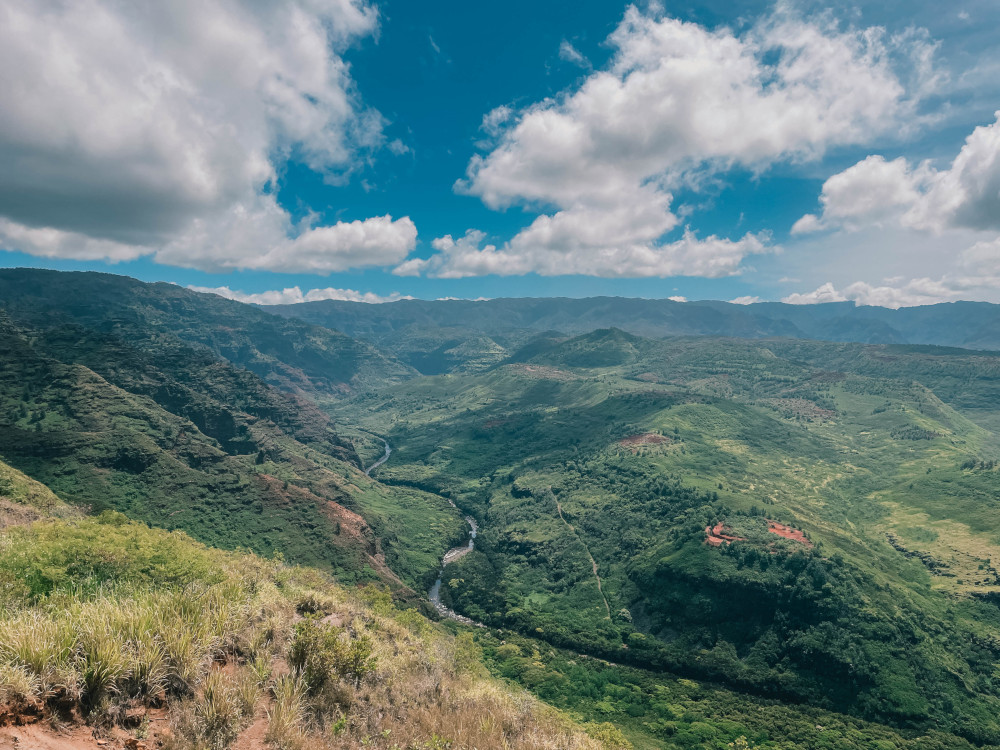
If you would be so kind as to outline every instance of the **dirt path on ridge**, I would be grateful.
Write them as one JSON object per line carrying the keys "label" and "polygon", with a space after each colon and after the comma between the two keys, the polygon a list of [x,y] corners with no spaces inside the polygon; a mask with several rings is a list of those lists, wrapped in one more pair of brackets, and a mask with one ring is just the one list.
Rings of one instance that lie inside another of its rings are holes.
{"label": "dirt path on ridge", "polygon": [[598,566],[587,545],[580,536],[573,525],[566,520],[563,515],[560,502],[556,500],[557,511],[561,521],[570,529],[576,539],[583,547],[591,563],[594,576],[596,580],[598,589],[604,603],[609,620],[611,617],[610,607],[606,597],[603,592],[602,583],[598,570]]}

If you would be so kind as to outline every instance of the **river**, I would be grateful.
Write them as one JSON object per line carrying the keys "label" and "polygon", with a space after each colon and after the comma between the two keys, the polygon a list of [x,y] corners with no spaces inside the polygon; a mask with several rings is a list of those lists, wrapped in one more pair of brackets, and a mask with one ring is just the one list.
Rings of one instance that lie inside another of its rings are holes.
{"label": "river", "polygon": [[[431,602],[440,615],[468,625],[483,627],[483,625],[450,609],[441,601],[440,594],[444,570],[446,566],[464,556],[473,550],[478,529],[477,521],[466,514],[465,519],[470,528],[470,537],[466,544],[451,549],[442,557],[442,566],[434,584],[428,593]],[[454,507],[458,507],[449,499],[448,502]]]}
{"label": "river", "polygon": [[[477,521],[469,515],[463,516],[470,527],[468,543],[448,550],[442,558],[442,565],[437,578],[428,595],[431,602],[440,615],[466,624],[481,627],[486,627],[470,618],[457,614],[441,602],[440,593],[444,568],[451,563],[459,559],[473,550],[478,529]],[[383,439],[385,450],[384,455],[364,471],[370,477],[371,472],[386,462],[392,453],[392,447]],[[451,507],[458,508],[453,501],[446,498]]]}
{"label": "river", "polygon": [[383,456],[365,470],[366,475],[370,476],[371,472],[386,462],[392,452],[392,449],[387,441],[383,440],[385,451]]}

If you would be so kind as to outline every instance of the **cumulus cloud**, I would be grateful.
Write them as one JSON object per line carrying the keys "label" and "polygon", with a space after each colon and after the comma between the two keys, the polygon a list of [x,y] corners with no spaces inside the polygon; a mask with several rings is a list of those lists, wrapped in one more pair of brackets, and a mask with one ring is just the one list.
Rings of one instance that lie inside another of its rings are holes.
{"label": "cumulus cloud", "polygon": [[[0,160],[1,247],[54,257],[121,260],[152,254],[161,262],[208,268],[340,268],[348,257],[366,256],[360,248],[345,249],[344,238],[360,236],[354,224],[297,228],[272,197],[280,165],[292,155],[333,182],[344,179],[357,165],[359,153],[382,145],[383,117],[362,104],[340,53],[352,42],[377,30],[377,11],[362,0],[279,0],[267,4],[245,0],[179,0],[175,2],[92,0],[11,0],[0,7]],[[380,219],[361,222],[361,247],[375,253],[367,265],[398,259],[398,235],[388,236],[388,247],[373,246],[372,237],[387,237]]]}
{"label": "cumulus cloud", "polygon": [[513,117],[514,111],[508,105],[502,105],[489,111],[483,118],[481,129],[491,136],[496,136],[500,134],[504,125]]}
{"label": "cumulus cloud", "polygon": [[609,69],[590,75],[580,89],[556,100],[546,100],[525,110],[494,152],[472,160],[464,188],[495,208],[526,199],[565,206],[582,199],[611,196],[624,185],[632,186],[666,174],[675,183],[680,173],[711,162],[760,166],[778,158],[811,158],[822,154],[829,146],[867,141],[873,134],[896,128],[914,107],[890,67],[882,33],[876,29],[842,32],[821,22],[808,22],[783,14],[762,22],[742,37],[727,29],[712,31],[692,23],[644,15],[633,7],[608,41],[618,50]]}
{"label": "cumulus cloud", "polygon": [[273,290],[256,293],[247,293],[232,289],[226,286],[212,288],[190,285],[186,288],[196,292],[213,294],[241,302],[262,305],[296,304],[304,302],[327,300],[337,300],[370,303],[382,303],[414,298],[394,292],[387,296],[381,296],[371,292],[361,292],[349,289],[328,288],[322,289],[313,289],[303,293],[300,287],[296,286],[279,290]]}
{"label": "cumulus cloud", "polygon": [[839,290],[829,281],[811,292],[790,294],[781,301],[792,304],[814,304],[851,301],[858,305],[882,306],[895,309],[900,307],[933,304],[957,299],[962,292],[950,287],[943,281],[936,281],[926,278],[919,278],[898,286],[888,285],[874,285],[863,282],[856,282]]}
{"label": "cumulus cloud", "polygon": [[813,304],[851,301],[858,305],[867,305],[893,308],[926,305],[987,296],[995,296],[1000,284],[1000,249],[994,245],[990,259],[994,275],[972,276],[950,274],[937,279],[924,277],[907,280],[889,278],[879,285],[859,281],[845,286],[839,290],[829,281],[811,292],[790,294],[781,301],[792,304]]}
{"label": "cumulus cloud", "polygon": [[746,305],[755,304],[760,302],[763,300],[758,296],[741,296],[728,301],[732,304]]}
{"label": "cumulus cloud", "polygon": [[303,225],[294,228],[288,215],[271,196],[258,196],[249,205],[237,204],[221,214],[193,220],[187,229],[161,245],[135,245],[90,237],[85,234],[49,228],[32,228],[0,218],[0,246],[15,249],[38,256],[125,262],[147,254],[162,263],[211,271],[248,269],[325,274],[359,267],[393,265],[404,259],[415,246],[417,233],[414,223],[407,216],[397,220],[385,216],[315,227]]}
{"label": "cumulus cloud", "polygon": [[[484,129],[497,139],[491,151],[473,158],[456,188],[497,209],[517,204],[545,211],[503,247],[483,246],[469,238],[441,237],[438,257],[405,263],[397,272],[456,277],[481,273],[584,273],[603,276],[724,275],[736,273],[744,256],[762,250],[765,237],[750,234],[736,240],[713,237],[698,241],[689,226],[675,242],[662,239],[683,223],[671,205],[677,188],[697,186],[710,176],[737,166],[759,171],[778,160],[801,161],[819,158],[831,146],[862,142],[915,120],[916,95],[911,95],[895,73],[893,57],[898,45],[880,29],[841,29],[829,20],[805,21],[780,8],[742,34],[724,28],[715,30],[630,7],[608,41],[616,51],[607,69],[591,73],[577,89],[514,112],[508,106],[492,111],[484,120]],[[909,49],[930,50],[927,40],[911,39]]]}
{"label": "cumulus cloud", "polygon": [[[597,221],[593,236],[577,232],[573,222],[576,217],[572,212],[561,212],[553,217],[543,216],[500,248],[483,242],[485,234],[478,230],[469,230],[457,240],[450,235],[435,239],[431,244],[437,252],[429,258],[408,260],[394,269],[393,274],[404,276],[424,275],[439,278],[459,278],[488,275],[519,275],[534,273],[544,276],[568,275],[572,274],[605,277],[654,277],[687,276],[720,277],[737,273],[741,262],[747,255],[767,252],[766,237],[748,234],[736,241],[712,236],[701,239],[688,230],[677,241],[660,244],[629,236],[600,243],[606,228]],[[586,215],[587,219],[594,221],[593,215]]]}
{"label": "cumulus cloud", "polygon": [[868,226],[894,226],[939,232],[951,229],[970,229],[980,231],[1000,231],[1000,111],[993,123],[975,128],[949,167],[938,170],[928,163],[912,164],[902,157],[888,162],[881,156],[873,155],[826,180],[820,194],[821,211],[820,215],[806,214],[794,224],[792,233],[801,234],[828,229],[856,230]]}

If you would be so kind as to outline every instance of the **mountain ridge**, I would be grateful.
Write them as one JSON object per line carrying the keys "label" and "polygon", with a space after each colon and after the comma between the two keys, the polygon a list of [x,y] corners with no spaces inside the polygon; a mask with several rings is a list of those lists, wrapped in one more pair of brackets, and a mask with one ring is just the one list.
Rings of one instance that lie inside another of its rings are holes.
{"label": "mountain ridge", "polygon": [[275,313],[326,326],[378,343],[381,339],[401,329],[446,328],[466,329],[490,335],[521,329],[534,331],[557,330],[571,335],[599,328],[616,327],[637,335],[657,338],[674,335],[720,335],[741,338],[785,337],[841,342],[942,345],[985,350],[1000,350],[1000,305],[983,302],[947,302],[933,305],[893,309],[842,302],[802,305],[766,301],[747,305],[711,300],[680,302],[671,300],[620,297],[556,298],[500,298],[492,300],[399,300],[382,304],[329,300],[260,307]]}

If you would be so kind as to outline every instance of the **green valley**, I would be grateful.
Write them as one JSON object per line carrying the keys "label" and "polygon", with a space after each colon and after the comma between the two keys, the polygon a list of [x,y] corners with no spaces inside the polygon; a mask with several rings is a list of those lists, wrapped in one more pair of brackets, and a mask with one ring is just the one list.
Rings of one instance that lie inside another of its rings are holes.
{"label": "green valley", "polygon": [[[384,482],[442,492],[481,521],[476,551],[446,569],[443,597],[455,610],[495,627],[507,628],[600,658],[725,683],[754,695],[822,706],[904,726],[942,728],[981,743],[998,741],[996,669],[1000,631],[994,598],[1000,585],[993,563],[1000,551],[995,515],[1000,476],[995,468],[998,443],[983,405],[995,402],[995,358],[963,351],[716,339],[649,340],[609,329],[571,339],[546,339],[489,372],[419,379],[345,401],[331,411],[339,420],[356,419],[387,436],[397,453],[379,475]],[[726,530],[713,546],[711,529]]]}
{"label": "green valley", "polygon": [[[347,746],[362,740],[377,748],[534,747],[528,735],[569,748],[972,748],[1000,747],[1000,355],[924,345],[826,342],[797,338],[646,337],[607,327],[579,334],[469,318],[461,331],[428,318],[366,341],[271,311],[173,287],[110,276],[0,271],[0,617],[0,690],[9,717],[66,715],[119,739],[137,728],[130,716],[167,706],[180,747],[231,747],[240,733],[258,724],[274,747]],[[473,707],[475,733],[448,724],[459,708],[413,675],[429,672]],[[403,738],[404,713],[389,722],[379,701],[417,701],[425,728]],[[243,710],[229,703],[229,735],[205,718],[212,695],[250,695]],[[533,702],[522,732],[508,714],[526,690],[555,709]],[[25,644],[28,621],[51,633],[53,652]],[[182,655],[174,639],[182,621],[201,639]],[[125,652],[108,650],[90,621],[119,634]],[[469,539],[464,514],[479,524],[472,552],[444,556]],[[403,674],[417,693],[378,692]],[[386,670],[377,678],[364,665],[373,653]],[[149,648],[164,661],[147,681]],[[426,594],[440,574],[440,609]],[[124,612],[145,612],[144,632]],[[193,601],[175,617],[178,595]]]}

